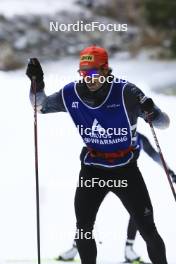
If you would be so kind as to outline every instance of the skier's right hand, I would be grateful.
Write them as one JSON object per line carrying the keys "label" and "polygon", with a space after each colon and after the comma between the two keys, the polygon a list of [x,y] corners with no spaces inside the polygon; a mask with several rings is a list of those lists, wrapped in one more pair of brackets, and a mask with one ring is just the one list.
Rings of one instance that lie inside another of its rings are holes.
{"label": "skier's right hand", "polygon": [[40,63],[37,58],[30,58],[29,62],[27,66],[26,74],[32,82],[32,78],[35,77],[36,81],[36,82],[40,83],[39,82],[43,81],[43,71],[41,66]]}

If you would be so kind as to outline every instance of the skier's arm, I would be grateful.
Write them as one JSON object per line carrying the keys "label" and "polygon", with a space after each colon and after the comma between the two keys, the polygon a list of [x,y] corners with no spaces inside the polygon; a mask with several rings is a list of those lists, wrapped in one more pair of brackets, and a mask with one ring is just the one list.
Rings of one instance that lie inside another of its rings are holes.
{"label": "skier's arm", "polygon": [[[37,92],[37,111],[43,114],[49,113],[60,112],[66,112],[66,110],[63,102],[62,95],[62,90],[53,94],[47,97],[45,93],[43,89],[43,91]],[[34,106],[34,94],[31,88],[30,93],[30,100],[32,105]]]}
{"label": "skier's arm", "polygon": [[44,83],[43,74],[44,76],[43,71],[41,66],[39,62],[35,57],[34,59],[30,60],[29,64],[28,64],[26,73],[30,80],[31,80],[30,97],[31,104],[34,106],[34,102],[35,98],[34,97],[34,93],[32,83],[32,76],[36,76],[36,91],[37,107],[37,111],[41,113],[45,113],[62,112],[66,112],[66,110],[63,102],[61,90],[60,91],[49,96],[46,96],[44,89],[45,84]]}
{"label": "skier's arm", "polygon": [[[138,133],[139,135],[141,145],[143,150],[147,153],[150,158],[151,158],[161,166],[162,166],[162,164],[161,159],[159,154],[153,147],[147,137],[142,134]],[[168,170],[171,177],[174,183],[176,183],[176,175],[168,166]]]}
{"label": "skier's arm", "polygon": [[147,155],[160,165],[162,165],[159,153],[157,152],[151,144],[148,138],[142,134],[138,132],[140,140],[140,143],[142,148],[146,154],[149,154]]}
{"label": "skier's arm", "polygon": [[139,88],[132,84],[128,84],[126,88],[126,97],[128,97],[128,100],[126,100],[131,102],[127,104],[132,104],[131,111],[135,112],[134,113],[134,115],[138,115],[136,116],[141,117],[147,122],[146,113],[147,111],[150,115],[150,118],[154,126],[158,128],[163,129],[168,127],[170,122],[169,118],[167,114],[163,112],[156,106],[151,98],[147,98],[145,95]]}

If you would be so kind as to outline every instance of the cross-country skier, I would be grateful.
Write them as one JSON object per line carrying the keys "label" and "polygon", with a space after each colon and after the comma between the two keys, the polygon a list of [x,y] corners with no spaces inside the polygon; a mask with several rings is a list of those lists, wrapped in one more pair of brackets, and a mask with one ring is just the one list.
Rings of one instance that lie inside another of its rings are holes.
{"label": "cross-country skier", "polygon": [[[135,241],[137,230],[137,228],[135,222],[134,222],[132,217],[130,217],[127,229],[127,237],[125,245],[125,261],[130,262],[137,261],[141,262],[141,259],[139,255],[134,251],[133,246]],[[154,149],[150,142],[148,138],[142,134],[138,132],[137,134],[138,140],[139,145],[141,150],[144,150],[148,155],[150,157],[156,162],[160,165],[162,165],[159,153]],[[72,246],[70,249],[59,255],[58,260],[71,261],[75,258],[78,252],[75,240]],[[176,183],[176,174],[169,167],[169,173],[174,183]]]}
{"label": "cross-country skier", "polygon": [[[79,178],[79,184],[76,189],[75,200],[75,210],[77,222],[77,231],[76,242],[82,264],[96,264],[96,260],[97,252],[95,240],[92,232],[98,209],[107,193],[111,191],[118,196],[129,213],[133,217],[139,231],[146,243],[149,257],[153,264],[167,264],[165,245],[156,228],[153,217],[153,210],[150,198],[145,184],[137,164],[137,159],[139,155],[139,145],[136,138],[137,120],[140,117],[147,121],[149,116],[155,127],[162,128],[167,128],[169,125],[169,117],[156,106],[151,98],[147,98],[142,91],[133,84],[115,77],[111,75],[108,63],[108,55],[105,49],[94,45],[86,48],[80,54],[80,63],[79,72],[83,79],[79,82],[71,82],[58,92],[52,95],[48,96],[44,93],[44,87],[43,72],[40,63],[35,59],[31,60],[27,69],[27,74],[31,81],[35,75],[36,77],[37,103],[39,111],[44,114],[47,113],[64,111],[70,114],[87,148],[83,148],[81,155],[81,168]],[[32,84],[30,97],[33,104],[34,102],[34,87]]]}

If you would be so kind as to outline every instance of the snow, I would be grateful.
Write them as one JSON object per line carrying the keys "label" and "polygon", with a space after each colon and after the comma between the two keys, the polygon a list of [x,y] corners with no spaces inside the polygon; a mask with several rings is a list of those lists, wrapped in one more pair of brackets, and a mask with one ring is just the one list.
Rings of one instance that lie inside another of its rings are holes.
{"label": "snow", "polygon": [[[1,133],[0,142],[1,149],[0,156],[1,163],[0,170],[0,208],[1,212],[0,225],[0,258],[12,260],[37,258],[36,243],[35,186],[33,128],[33,112],[28,97],[30,83],[23,70],[8,72],[0,72],[1,95],[0,112]],[[74,127],[69,116],[65,113],[55,113],[57,114],[38,115],[39,159],[40,199],[41,231],[41,254],[43,258],[52,258],[70,247],[74,236],[75,226],[75,219],[73,201],[80,166],[79,157],[82,142]],[[168,86],[168,82],[176,82],[175,70],[176,62],[140,60],[132,60],[120,61],[115,58],[110,61],[115,74],[126,78],[141,87],[147,96],[151,96],[158,105],[169,114],[171,121],[170,127],[166,130],[155,129],[164,155],[172,169],[176,171],[175,154],[175,131],[176,125],[175,112],[176,98],[171,96],[158,95],[151,90],[152,85],[157,87],[162,83]],[[141,153],[139,164],[150,193],[155,213],[155,220],[158,228],[166,244],[169,263],[176,264],[175,247],[176,227],[175,229],[176,217],[175,202],[172,196],[164,171],[143,153]],[[95,230],[97,239],[103,241],[102,245],[98,244],[98,257],[99,261],[116,263],[123,259],[124,247],[128,219],[128,215],[121,203],[113,194],[109,194],[104,201],[98,213]],[[43,68],[45,73],[46,87],[46,93],[50,94],[56,91],[69,81],[77,78],[78,60],[73,57],[51,63],[44,63]],[[138,235],[135,245],[136,250],[144,259],[148,260],[146,249],[142,238]],[[149,137],[154,144],[149,126],[142,119],[139,123],[139,130]]]}
{"label": "snow", "polygon": [[76,2],[73,0],[60,1],[52,0],[40,0],[36,1],[32,0],[28,1],[29,0],[1,0],[0,7],[0,14],[2,14],[8,17],[11,17],[15,15],[35,14],[52,14],[58,11],[69,9],[74,10],[78,9],[79,7],[74,4]]}

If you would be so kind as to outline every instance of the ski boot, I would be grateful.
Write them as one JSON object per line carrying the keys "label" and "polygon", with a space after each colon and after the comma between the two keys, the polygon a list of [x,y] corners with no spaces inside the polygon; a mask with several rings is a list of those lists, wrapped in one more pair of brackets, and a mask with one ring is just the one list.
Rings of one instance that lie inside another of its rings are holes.
{"label": "ski boot", "polygon": [[73,261],[78,252],[77,247],[75,241],[74,242],[72,246],[72,248],[71,248],[65,252],[64,252],[58,256],[59,257],[55,260],[64,261]]}
{"label": "ski boot", "polygon": [[129,239],[126,243],[125,250],[125,262],[127,263],[138,264],[142,263],[141,264],[143,263],[139,255],[134,251],[133,246],[134,241],[129,241]]}

